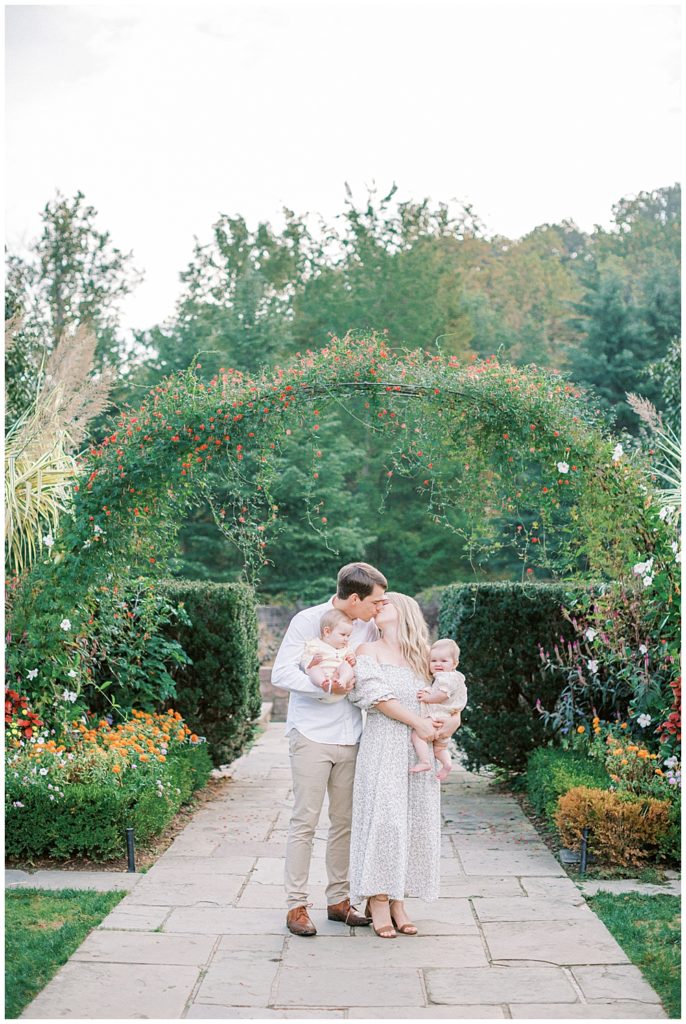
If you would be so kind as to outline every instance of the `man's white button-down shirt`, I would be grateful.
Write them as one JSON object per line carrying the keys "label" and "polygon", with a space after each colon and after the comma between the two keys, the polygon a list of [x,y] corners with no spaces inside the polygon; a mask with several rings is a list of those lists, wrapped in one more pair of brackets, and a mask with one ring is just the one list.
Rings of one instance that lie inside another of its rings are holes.
{"label": "man's white button-down shirt", "polygon": [[[322,700],[327,695],[299,668],[305,642],[320,636],[320,621],[323,615],[334,607],[332,598],[328,602],[300,611],[291,621],[277,654],[272,671],[272,685],[290,691],[286,729],[286,734],[295,729],[313,742],[347,745],[358,744],[362,731],[362,712],[346,699],[331,703]],[[361,644],[378,640],[378,629],[373,621],[354,620],[349,644],[354,650]]]}

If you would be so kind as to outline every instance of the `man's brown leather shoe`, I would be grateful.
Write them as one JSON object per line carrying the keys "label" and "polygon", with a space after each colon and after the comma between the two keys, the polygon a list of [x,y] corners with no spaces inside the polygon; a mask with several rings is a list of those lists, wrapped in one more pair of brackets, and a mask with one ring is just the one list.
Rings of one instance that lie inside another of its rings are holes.
{"label": "man's brown leather shoe", "polygon": [[351,906],[349,898],[341,902],[327,907],[328,919],[334,921],[338,921],[346,924],[351,927],[367,926],[371,923],[370,919],[358,913],[355,908]]}
{"label": "man's brown leather shoe", "polygon": [[289,910],[287,916],[287,927],[293,934],[301,936],[313,936],[317,934],[316,929],[308,914],[307,907],[304,905]]}

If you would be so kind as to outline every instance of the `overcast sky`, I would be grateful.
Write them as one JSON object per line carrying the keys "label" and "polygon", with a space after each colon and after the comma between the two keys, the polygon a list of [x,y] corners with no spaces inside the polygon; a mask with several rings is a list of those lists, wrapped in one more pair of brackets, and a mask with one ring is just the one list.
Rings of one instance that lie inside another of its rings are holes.
{"label": "overcast sky", "polygon": [[146,278],[124,307],[124,326],[146,328],[172,314],[179,291],[178,275],[190,259],[194,235],[206,242],[218,214],[243,214],[252,227],[260,219],[279,225],[282,206],[332,217],[342,209],[346,180],[360,200],[374,181],[385,192],[395,180],[401,198],[470,201],[490,232],[518,237],[540,223],[572,218],[584,229],[609,221],[611,207],[621,196],[674,183],[679,177],[679,7],[621,3],[477,4],[335,0],[225,3],[220,5],[7,6],[6,236],[9,247],[20,250],[38,233],[40,208],[56,193],[84,192],[118,247],[132,251]]}

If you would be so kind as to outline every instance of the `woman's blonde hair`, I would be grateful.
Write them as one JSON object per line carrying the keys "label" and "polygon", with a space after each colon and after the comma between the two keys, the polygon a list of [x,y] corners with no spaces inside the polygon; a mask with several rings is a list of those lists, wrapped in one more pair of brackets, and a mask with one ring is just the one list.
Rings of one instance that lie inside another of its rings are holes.
{"label": "woman's blonde hair", "polygon": [[417,602],[412,598],[396,592],[386,592],[386,598],[398,611],[398,639],[401,653],[408,666],[412,669],[416,676],[430,683],[428,631],[427,626]]}

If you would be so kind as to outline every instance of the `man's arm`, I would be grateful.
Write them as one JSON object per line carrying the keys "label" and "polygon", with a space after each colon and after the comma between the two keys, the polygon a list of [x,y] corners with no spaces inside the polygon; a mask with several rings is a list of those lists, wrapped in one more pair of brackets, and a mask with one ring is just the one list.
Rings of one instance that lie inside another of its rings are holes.
{"label": "man's arm", "polygon": [[312,631],[297,615],[290,623],[277,654],[272,671],[271,681],[273,686],[293,692],[297,692],[322,701],[326,695],[321,688],[312,683],[308,676],[299,667],[304,645],[307,641],[313,639],[314,635]]}

